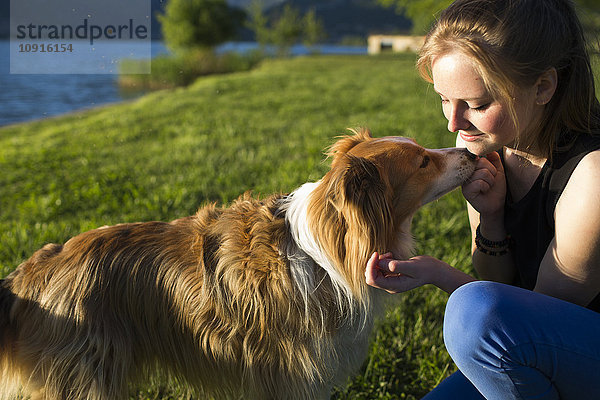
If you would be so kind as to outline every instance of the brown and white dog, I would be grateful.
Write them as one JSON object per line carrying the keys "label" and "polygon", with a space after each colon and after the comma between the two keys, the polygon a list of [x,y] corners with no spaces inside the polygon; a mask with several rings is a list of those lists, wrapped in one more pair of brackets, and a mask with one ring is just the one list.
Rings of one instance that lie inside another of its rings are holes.
{"label": "brown and white dog", "polygon": [[223,398],[271,399],[304,399],[327,398],[333,386],[341,384],[363,363],[377,303],[377,293],[365,285],[364,268],[372,251],[391,251],[398,257],[409,257],[411,249],[410,220],[417,209],[463,183],[473,172],[476,158],[463,149],[427,150],[409,139],[398,137],[372,138],[367,129],[338,140],[331,148],[332,168],[319,182],[305,184],[289,195],[274,195],[260,201],[244,195],[227,208],[203,207],[196,215],[169,222],[132,223],[96,229],[76,236],[63,245],[47,244],[0,283],[0,390],[6,399],[20,391],[36,399],[126,399],[129,384],[142,381],[157,370],[164,370],[170,377],[204,396]]}

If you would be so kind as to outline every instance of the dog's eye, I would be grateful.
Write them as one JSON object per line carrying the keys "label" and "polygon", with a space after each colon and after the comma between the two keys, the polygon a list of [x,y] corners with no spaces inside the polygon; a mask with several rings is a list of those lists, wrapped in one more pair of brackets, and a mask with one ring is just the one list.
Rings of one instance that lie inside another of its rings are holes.
{"label": "dog's eye", "polygon": [[430,161],[430,157],[426,155],[423,158],[422,165],[421,163],[420,168],[426,168],[428,165]]}

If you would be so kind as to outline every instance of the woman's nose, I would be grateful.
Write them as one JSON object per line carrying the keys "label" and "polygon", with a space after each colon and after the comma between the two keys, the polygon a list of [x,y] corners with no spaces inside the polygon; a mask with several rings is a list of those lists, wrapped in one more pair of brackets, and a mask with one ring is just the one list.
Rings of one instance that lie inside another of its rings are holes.
{"label": "woman's nose", "polygon": [[451,132],[456,132],[460,130],[466,130],[471,126],[470,122],[466,119],[464,115],[464,111],[459,107],[452,107],[448,116],[448,130]]}

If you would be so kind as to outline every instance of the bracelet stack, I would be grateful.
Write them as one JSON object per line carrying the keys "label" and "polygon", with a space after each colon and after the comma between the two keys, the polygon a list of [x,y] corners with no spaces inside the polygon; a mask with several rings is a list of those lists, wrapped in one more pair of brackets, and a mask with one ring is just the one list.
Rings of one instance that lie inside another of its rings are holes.
{"label": "bracelet stack", "polygon": [[511,243],[511,238],[509,234],[504,240],[498,241],[493,241],[489,240],[482,236],[479,225],[476,230],[476,234],[475,243],[476,247],[481,253],[492,256],[501,256],[507,254],[509,250]]}

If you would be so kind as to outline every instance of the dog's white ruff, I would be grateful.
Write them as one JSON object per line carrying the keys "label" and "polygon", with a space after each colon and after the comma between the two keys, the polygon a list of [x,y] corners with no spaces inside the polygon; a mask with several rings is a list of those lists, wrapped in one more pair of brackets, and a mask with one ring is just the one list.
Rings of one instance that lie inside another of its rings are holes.
{"label": "dog's white ruff", "polygon": [[310,295],[314,292],[318,285],[315,278],[314,267],[315,263],[326,271],[330,278],[338,300],[338,306],[349,305],[348,310],[354,310],[356,302],[349,285],[343,276],[339,273],[315,238],[307,221],[307,210],[311,195],[320,182],[312,182],[303,185],[290,194],[286,207],[286,220],[288,224],[293,238],[300,252],[288,251],[287,255],[290,262],[291,273],[295,283],[302,294],[307,306]]}

